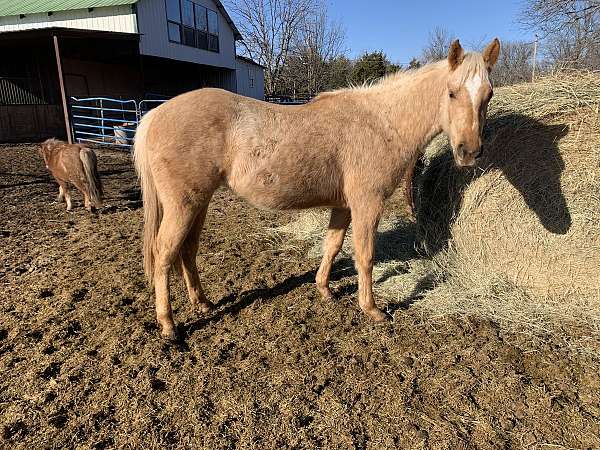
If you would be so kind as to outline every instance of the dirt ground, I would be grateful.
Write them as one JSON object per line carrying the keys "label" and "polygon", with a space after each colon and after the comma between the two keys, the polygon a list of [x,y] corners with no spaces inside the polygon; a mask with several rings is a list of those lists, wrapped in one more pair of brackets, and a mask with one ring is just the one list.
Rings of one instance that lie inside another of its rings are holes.
{"label": "dirt ground", "polygon": [[174,284],[175,316],[185,340],[176,346],[159,339],[151,296],[143,277],[141,254],[141,201],[128,154],[103,150],[98,153],[106,193],[105,208],[95,216],[84,211],[77,193],[75,210],[69,214],[55,199],[57,190],[33,146],[0,146],[0,448],[205,448],[209,449],[416,448],[448,449],[467,448],[600,448],[600,363],[591,356],[573,353],[551,336],[533,341],[529,336],[505,332],[494,322],[476,317],[426,317],[411,305],[397,310],[394,322],[376,327],[361,314],[355,301],[356,273],[338,265],[334,275],[335,301],[321,300],[312,282],[319,260],[307,258],[304,249],[281,250],[260,231],[286,223],[294,215],[260,211],[241,202],[226,190],[218,191],[211,205],[198,261],[205,290],[217,308],[206,317],[190,309],[178,279]]}

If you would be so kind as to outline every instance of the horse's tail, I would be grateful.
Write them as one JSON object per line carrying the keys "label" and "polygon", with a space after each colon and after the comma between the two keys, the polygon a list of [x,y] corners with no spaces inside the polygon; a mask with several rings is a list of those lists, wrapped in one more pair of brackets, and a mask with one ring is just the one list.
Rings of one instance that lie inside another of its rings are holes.
{"label": "horse's tail", "polygon": [[140,181],[143,199],[144,213],[144,241],[143,245],[144,263],[144,269],[146,276],[151,284],[153,283],[154,265],[154,253],[155,243],[162,217],[162,206],[159,199],[148,158],[149,144],[147,141],[147,134],[152,122],[153,111],[151,111],[144,116],[137,129],[135,136],[134,151],[133,155],[135,167]]}
{"label": "horse's tail", "polygon": [[83,166],[88,186],[91,204],[96,208],[101,208],[102,206],[103,188],[97,168],[97,159],[93,150],[83,147],[80,151],[79,156]]}

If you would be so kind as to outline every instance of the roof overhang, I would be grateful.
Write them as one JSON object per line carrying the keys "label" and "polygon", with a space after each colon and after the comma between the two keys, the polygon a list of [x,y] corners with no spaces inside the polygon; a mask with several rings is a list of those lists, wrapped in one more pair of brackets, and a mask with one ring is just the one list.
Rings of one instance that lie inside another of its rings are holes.
{"label": "roof overhang", "polygon": [[140,35],[136,33],[128,33],[94,30],[78,29],[58,27],[43,28],[20,30],[4,31],[0,32],[0,43],[12,40],[32,39],[50,37],[54,36],[68,38],[96,38],[105,39],[128,40],[139,40]]}
{"label": "roof overhang", "polygon": [[238,55],[236,55],[236,59],[238,59],[245,62],[259,67],[263,69],[266,67],[258,63],[250,58],[244,56]]}
{"label": "roof overhang", "polygon": [[110,6],[130,5],[135,3],[139,0],[24,0],[20,1],[10,0],[0,0],[0,16],[11,16],[15,15],[28,14],[52,12],[81,9],[105,7]]}
{"label": "roof overhang", "polygon": [[[135,4],[140,0],[26,0],[22,1],[6,0],[0,0],[0,16],[11,16],[25,14],[41,13],[82,9]],[[234,34],[235,40],[243,40],[243,37],[229,14],[223,4],[220,0],[213,0],[217,8],[221,13],[232,30]]]}
{"label": "roof overhang", "polygon": [[217,7],[224,17],[229,25],[232,29],[234,34],[235,40],[243,40],[243,37],[239,31],[237,27],[231,18],[229,14],[220,0],[213,0]]}

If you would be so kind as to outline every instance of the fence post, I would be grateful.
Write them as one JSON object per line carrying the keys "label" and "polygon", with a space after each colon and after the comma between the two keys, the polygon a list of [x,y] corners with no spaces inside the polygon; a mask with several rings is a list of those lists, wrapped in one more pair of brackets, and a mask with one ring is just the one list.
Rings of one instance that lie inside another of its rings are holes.
{"label": "fence post", "polygon": [[60,53],[57,36],[54,34],[53,38],[56,60],[58,74],[61,93],[62,102],[68,143],[71,144],[73,140],[72,140],[70,123],[64,83],[62,69]]}

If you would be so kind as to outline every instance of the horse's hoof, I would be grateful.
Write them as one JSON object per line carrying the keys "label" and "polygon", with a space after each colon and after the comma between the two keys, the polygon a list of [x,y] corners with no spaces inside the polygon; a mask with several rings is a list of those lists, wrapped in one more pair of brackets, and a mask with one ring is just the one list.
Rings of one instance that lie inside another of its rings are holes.
{"label": "horse's hoof", "polygon": [[179,336],[175,328],[174,327],[172,328],[168,328],[170,329],[163,328],[160,333],[162,338],[170,342],[178,342],[179,340]]}
{"label": "horse's hoof", "polygon": [[379,324],[388,322],[392,320],[392,316],[383,311],[378,308],[373,308],[373,309],[369,311],[365,311],[366,313],[374,322]]}
{"label": "horse's hoof", "polygon": [[198,303],[198,309],[201,313],[206,314],[210,312],[214,309],[214,305],[210,302],[206,301],[208,302],[202,302]]}
{"label": "horse's hoof", "polygon": [[329,287],[321,287],[317,286],[317,288],[319,291],[323,300],[332,300],[335,298],[334,297]]}

